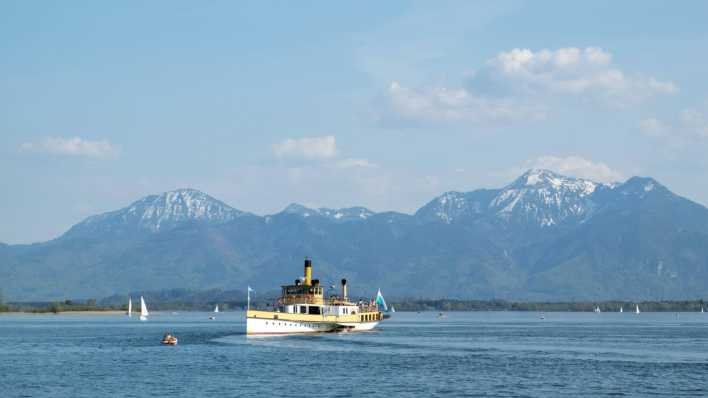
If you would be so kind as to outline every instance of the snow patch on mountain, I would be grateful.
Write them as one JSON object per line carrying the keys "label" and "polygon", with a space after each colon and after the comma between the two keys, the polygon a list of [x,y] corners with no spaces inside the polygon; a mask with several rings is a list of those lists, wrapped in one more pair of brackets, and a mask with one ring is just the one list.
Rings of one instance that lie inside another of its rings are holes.
{"label": "snow patch on mountain", "polygon": [[293,203],[286,207],[282,212],[288,214],[297,214],[304,218],[315,216],[323,217],[336,222],[359,221],[367,220],[367,219],[376,214],[368,209],[361,207],[354,207],[337,209],[325,208],[319,208],[315,209],[306,207],[297,203]]}
{"label": "snow patch on mountain", "polygon": [[435,214],[445,223],[451,223],[466,206],[467,202],[463,194],[458,192],[446,192],[437,199],[438,207]]}
{"label": "snow patch on mountain", "polygon": [[441,221],[448,224],[471,217],[482,214],[486,207],[485,190],[464,193],[452,191],[444,193],[427,204],[416,212],[415,216],[421,220],[426,221]]}

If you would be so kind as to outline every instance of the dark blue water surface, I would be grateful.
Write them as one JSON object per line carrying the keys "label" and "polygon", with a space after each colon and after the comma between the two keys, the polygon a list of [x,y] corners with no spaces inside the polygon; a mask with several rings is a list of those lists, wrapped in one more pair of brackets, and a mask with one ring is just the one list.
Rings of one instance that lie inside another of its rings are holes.
{"label": "dark blue water surface", "polygon": [[[708,396],[708,313],[640,313],[547,313],[544,321],[534,313],[449,313],[445,319],[438,319],[434,313],[398,313],[375,332],[265,338],[246,338],[242,312],[225,312],[212,322],[205,313],[154,314],[147,323],[117,315],[0,315],[0,397],[141,397],[145,396],[224,397],[316,397],[535,396]],[[168,329],[179,337],[179,346],[160,346],[159,340]]]}

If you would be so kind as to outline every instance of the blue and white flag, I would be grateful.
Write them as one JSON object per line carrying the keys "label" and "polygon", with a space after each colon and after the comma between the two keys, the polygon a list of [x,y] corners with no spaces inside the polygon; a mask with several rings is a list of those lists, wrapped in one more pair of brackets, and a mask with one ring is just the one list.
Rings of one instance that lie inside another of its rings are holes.
{"label": "blue and white flag", "polygon": [[377,293],[376,299],[375,301],[379,307],[379,308],[383,308],[384,311],[387,311],[388,309],[384,298],[380,290],[380,288]]}

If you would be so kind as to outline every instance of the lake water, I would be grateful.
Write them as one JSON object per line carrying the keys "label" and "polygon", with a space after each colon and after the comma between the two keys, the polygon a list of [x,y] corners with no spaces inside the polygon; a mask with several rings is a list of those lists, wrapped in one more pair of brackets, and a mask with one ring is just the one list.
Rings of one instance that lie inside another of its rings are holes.
{"label": "lake water", "polygon": [[[547,313],[544,321],[535,313],[492,312],[448,313],[446,319],[438,319],[435,313],[397,313],[376,332],[264,338],[245,338],[243,312],[222,312],[215,321],[208,320],[209,313],[154,314],[147,323],[117,315],[0,315],[0,397],[141,397],[145,396],[224,397],[319,397],[534,396],[708,396],[708,313],[673,313]],[[165,331],[173,331],[181,341],[175,348],[158,344]]]}

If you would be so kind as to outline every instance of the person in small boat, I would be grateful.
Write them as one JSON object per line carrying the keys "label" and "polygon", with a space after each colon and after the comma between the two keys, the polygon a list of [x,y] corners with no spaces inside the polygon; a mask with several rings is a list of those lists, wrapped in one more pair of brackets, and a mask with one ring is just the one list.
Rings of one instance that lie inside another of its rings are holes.
{"label": "person in small boat", "polygon": [[174,336],[169,332],[167,332],[164,336],[161,342],[167,344],[171,344],[176,342],[176,337]]}

